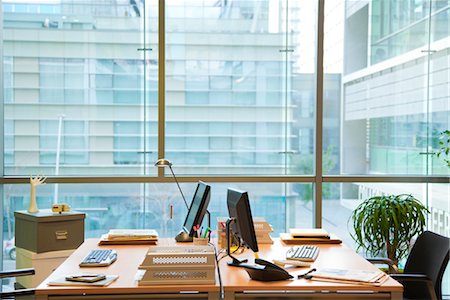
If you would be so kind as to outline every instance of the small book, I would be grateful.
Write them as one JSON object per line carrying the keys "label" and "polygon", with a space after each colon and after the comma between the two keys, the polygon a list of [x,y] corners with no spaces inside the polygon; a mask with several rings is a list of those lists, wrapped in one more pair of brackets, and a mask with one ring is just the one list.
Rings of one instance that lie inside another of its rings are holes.
{"label": "small book", "polygon": [[325,230],[321,228],[292,228],[288,230],[290,231],[289,232],[293,238],[330,238],[330,237],[329,233]]}
{"label": "small book", "polygon": [[74,275],[68,275],[68,276],[60,278],[58,278],[49,282],[48,283],[49,286],[107,286],[117,279],[120,276],[116,275],[104,275],[105,277],[104,279],[92,282],[80,281],[75,281],[67,280],[66,278]]}

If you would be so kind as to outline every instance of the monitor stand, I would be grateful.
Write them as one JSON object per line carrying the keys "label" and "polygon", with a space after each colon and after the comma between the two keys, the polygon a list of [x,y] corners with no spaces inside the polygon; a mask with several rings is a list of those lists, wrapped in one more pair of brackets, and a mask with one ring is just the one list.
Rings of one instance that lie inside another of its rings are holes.
{"label": "monitor stand", "polygon": [[193,237],[190,237],[188,233],[183,230],[176,235],[175,240],[178,242],[193,242]]}
{"label": "monitor stand", "polygon": [[247,259],[243,260],[239,260],[232,255],[231,256],[230,245],[231,242],[230,237],[230,233],[231,229],[230,227],[231,223],[235,221],[235,219],[233,218],[229,218],[226,222],[226,239],[227,249],[226,247],[227,252],[225,253],[233,260],[230,262],[228,262],[228,265],[232,266],[241,267],[242,265],[240,264],[245,263],[248,261]]}

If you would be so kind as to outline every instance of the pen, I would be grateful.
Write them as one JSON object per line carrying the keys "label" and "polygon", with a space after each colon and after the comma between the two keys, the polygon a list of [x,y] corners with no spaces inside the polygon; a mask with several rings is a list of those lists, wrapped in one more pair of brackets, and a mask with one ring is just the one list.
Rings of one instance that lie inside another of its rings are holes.
{"label": "pen", "polygon": [[315,269],[317,268],[312,268],[312,269],[303,274],[297,276],[299,277],[296,278],[300,279],[303,278],[307,279],[311,279],[312,277],[313,276],[309,274],[317,270]]}
{"label": "pen", "polygon": [[206,229],[203,237],[205,238],[208,237],[208,233],[210,232],[210,228],[208,226]]}

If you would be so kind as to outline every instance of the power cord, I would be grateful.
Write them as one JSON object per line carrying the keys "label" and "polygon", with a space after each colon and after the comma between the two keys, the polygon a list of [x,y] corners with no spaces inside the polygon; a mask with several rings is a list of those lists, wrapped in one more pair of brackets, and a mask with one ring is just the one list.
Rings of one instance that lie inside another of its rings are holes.
{"label": "power cord", "polygon": [[218,259],[218,253],[216,248],[214,244],[210,242],[209,241],[209,245],[210,245],[213,247],[214,251],[217,268],[218,277],[219,281],[219,299],[224,299],[224,292],[222,282],[220,269],[219,264],[220,259]]}

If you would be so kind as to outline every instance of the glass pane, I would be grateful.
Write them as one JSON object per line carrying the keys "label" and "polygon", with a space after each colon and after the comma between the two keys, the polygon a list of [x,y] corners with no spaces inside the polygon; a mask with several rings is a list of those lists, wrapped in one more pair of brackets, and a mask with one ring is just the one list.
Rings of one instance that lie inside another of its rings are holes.
{"label": "glass pane", "polygon": [[[325,71],[324,94],[324,174],[361,174],[448,175],[450,169],[443,165],[443,160],[433,155],[437,150],[438,133],[449,128],[450,57],[448,52],[449,22],[449,1],[397,1],[377,0],[364,2],[349,0],[345,1],[327,1],[325,8],[325,50],[324,61]],[[430,15],[430,2],[432,17],[432,32],[428,27]]]}
{"label": "glass pane", "polygon": [[[166,11],[167,48],[166,59],[166,115],[167,119],[166,144],[166,157],[176,164],[179,174],[276,174],[313,174],[314,132],[314,109],[315,49],[306,45],[315,45],[316,15],[316,4],[309,1],[281,1],[240,0],[236,1],[168,1]],[[291,44],[285,45],[288,37]]]}
{"label": "glass pane", "polygon": [[427,217],[427,229],[445,236],[450,236],[448,223],[449,221],[449,212],[448,199],[450,199],[450,192],[447,184],[429,184],[427,189],[427,184],[399,183],[326,183],[323,187],[323,192],[325,196],[323,203],[323,227],[341,237],[346,244],[355,248],[355,244],[351,237],[354,232],[351,220],[349,221],[352,211],[363,201],[373,196],[388,195],[410,194],[420,201],[429,209],[430,213]]}
{"label": "glass pane", "polygon": [[[187,210],[175,182],[160,184],[58,184],[58,202],[69,204],[73,211],[78,211],[86,213],[85,226],[85,238],[97,238],[106,233],[111,229],[122,228],[139,228],[156,229],[161,237],[173,237],[180,231],[187,213]],[[289,218],[292,218],[291,227],[312,223],[305,220],[311,220],[310,197],[311,185],[303,185],[308,186],[302,193],[302,188],[298,185],[289,185],[281,183],[206,183],[211,185],[211,198],[208,210],[211,214],[212,229],[216,232],[217,217],[229,217],[226,202],[228,187],[248,192],[253,217],[264,217],[272,226],[274,231],[270,233],[271,237],[278,237],[280,232],[286,232],[287,206],[296,207],[296,214],[292,213]],[[10,251],[15,248],[13,243],[15,223],[14,212],[20,210],[26,210],[29,205],[30,193],[28,184],[4,185],[3,202],[4,211],[3,242],[4,248],[3,265],[5,269],[15,269],[15,260],[9,256]],[[52,205],[56,190],[54,184],[45,184],[36,188],[37,204],[39,209],[49,209]],[[192,199],[197,183],[182,183],[181,188],[189,205]],[[173,218],[170,220],[170,205],[173,205]]]}
{"label": "glass pane", "polygon": [[[125,175],[156,174],[156,168],[150,168],[157,156],[157,140],[148,138],[157,134],[156,126],[143,131],[145,121],[157,120],[157,92],[156,88],[158,64],[157,57],[157,0],[132,2],[124,1],[52,1],[7,2],[3,4],[3,40],[4,68],[5,122],[13,122],[14,126],[8,126],[8,139],[4,153],[6,158],[5,175],[27,176],[31,174],[60,175]],[[138,126],[129,136],[115,135],[115,123],[135,122]],[[117,140],[132,138],[137,139],[124,148],[125,141]],[[62,130],[58,131],[59,120],[63,120]],[[144,94],[144,86],[150,87],[148,92]],[[153,103],[146,109],[143,105]],[[147,45],[143,45],[144,35]],[[147,51],[137,50],[146,47]],[[76,124],[83,124],[82,129]]]}
{"label": "glass pane", "polygon": [[[353,224],[350,218],[352,213],[361,202],[373,196],[389,195],[410,194],[427,207],[430,212],[427,217],[427,230],[432,231],[445,236],[450,236],[450,208],[449,204],[450,198],[450,190],[448,184],[428,184],[398,183],[325,183],[323,186],[324,199],[323,204],[323,228],[330,232],[334,233],[340,237],[346,245],[356,249],[356,244],[350,235],[354,234]],[[443,286],[443,294],[450,294],[450,274],[447,267],[447,273],[444,277]],[[380,254],[386,258],[386,255]],[[362,250],[359,251],[364,254]]]}

